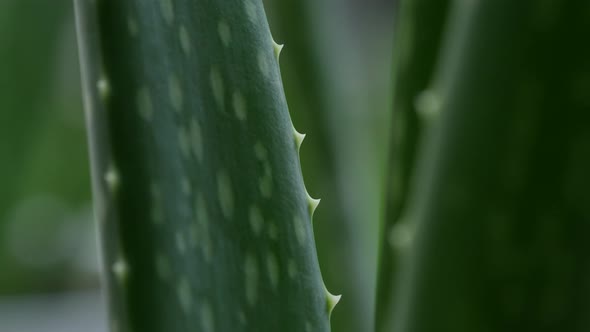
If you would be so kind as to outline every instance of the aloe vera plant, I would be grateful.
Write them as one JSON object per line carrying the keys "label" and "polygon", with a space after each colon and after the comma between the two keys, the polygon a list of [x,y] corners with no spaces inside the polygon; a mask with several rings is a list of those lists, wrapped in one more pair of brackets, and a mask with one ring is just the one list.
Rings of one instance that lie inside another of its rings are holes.
{"label": "aloe vera plant", "polygon": [[94,195],[104,251],[105,275],[109,291],[112,327],[121,331],[329,331],[329,314],[339,298],[328,293],[322,281],[315,251],[311,219],[319,201],[309,197],[304,185],[297,152],[303,138],[291,125],[278,68],[278,57],[281,47],[272,41],[261,0],[204,1],[172,0],[150,1],[76,0],[76,6],[88,125],[90,134]]}
{"label": "aloe vera plant", "polygon": [[[330,314],[339,298],[327,292],[319,268],[311,221],[319,200],[312,199],[305,188],[298,153],[304,137],[292,127],[277,60],[282,47],[273,41],[261,0],[128,0],[75,0],[93,171],[93,185],[113,331],[330,331]],[[590,164],[590,98],[590,47],[583,42],[590,29],[590,5],[579,1],[441,1],[405,0],[400,7],[395,56],[391,170],[381,258],[376,319],[376,331],[587,331],[590,287],[588,253]],[[309,100],[322,101],[317,91],[307,91]],[[328,146],[323,138],[320,151]]]}
{"label": "aloe vera plant", "polygon": [[439,117],[427,138],[407,203],[406,217],[416,225],[396,292],[396,308],[390,331],[586,331],[590,328],[588,291],[590,287],[588,254],[590,245],[587,239],[590,217],[588,187],[590,183],[590,120],[588,92],[590,85],[590,47],[583,41],[590,30],[590,4],[578,1],[455,1],[448,38],[436,81],[442,88],[436,92],[440,101]]}

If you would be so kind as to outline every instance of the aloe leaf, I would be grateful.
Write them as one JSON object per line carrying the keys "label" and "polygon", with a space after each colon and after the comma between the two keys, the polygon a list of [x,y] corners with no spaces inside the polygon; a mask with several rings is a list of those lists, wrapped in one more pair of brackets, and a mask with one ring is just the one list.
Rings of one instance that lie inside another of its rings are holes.
{"label": "aloe leaf", "polygon": [[583,42],[590,31],[590,5],[577,1],[498,1],[455,1],[453,9],[452,24],[437,75],[441,88],[440,118],[426,142],[427,156],[419,162],[415,178],[415,189],[408,202],[408,215],[416,224],[415,235],[408,249],[409,259],[402,272],[392,331],[587,331],[590,327],[588,316],[590,301],[587,295],[590,286],[588,254],[590,245],[587,240],[590,218],[588,187],[590,183],[590,120],[588,91],[590,74],[590,46]]}
{"label": "aloe leaf", "polygon": [[272,41],[261,0],[206,1],[170,0],[154,1],[76,0],[77,15],[91,153],[96,214],[101,229],[106,279],[109,289],[112,326],[122,331],[329,331],[329,314],[338,299],[328,293],[321,278],[312,231],[311,219],[318,202],[310,198],[303,183],[298,152],[303,137],[294,130],[289,116],[278,66],[279,47]]}
{"label": "aloe leaf", "polygon": [[375,323],[376,331],[390,331],[393,323],[391,315],[397,294],[395,287],[400,262],[408,246],[413,226],[412,221],[404,218],[410,187],[418,157],[421,139],[436,117],[431,111],[432,104],[437,102],[435,92],[431,86],[435,67],[440,54],[441,42],[448,14],[450,1],[403,0],[397,5],[394,38],[393,93],[392,134],[390,138],[390,149],[387,179],[385,212],[381,235]]}
{"label": "aloe leaf", "polygon": [[304,146],[300,154],[307,185],[311,194],[322,196],[322,205],[314,217],[314,228],[317,241],[319,259],[324,281],[338,292],[345,295],[345,300],[341,302],[331,320],[333,331],[343,332],[347,331],[356,332],[370,329],[372,318],[372,301],[373,289],[365,280],[374,277],[367,274],[363,264],[366,260],[362,253],[361,240],[358,230],[365,230],[368,226],[360,222],[355,223],[353,209],[359,209],[361,204],[346,204],[345,197],[346,190],[342,184],[343,165],[338,163],[337,149],[350,148],[341,138],[334,134],[334,127],[342,124],[331,120],[342,116],[342,109],[335,107],[332,95],[333,85],[329,82],[327,69],[323,65],[327,60],[320,46],[321,41],[316,31],[323,26],[313,18],[332,14],[326,10],[320,14],[312,12],[319,7],[313,0],[269,0],[269,18],[274,34],[278,41],[285,43],[285,53],[281,58],[281,69],[293,121],[301,131],[310,135],[309,143]]}

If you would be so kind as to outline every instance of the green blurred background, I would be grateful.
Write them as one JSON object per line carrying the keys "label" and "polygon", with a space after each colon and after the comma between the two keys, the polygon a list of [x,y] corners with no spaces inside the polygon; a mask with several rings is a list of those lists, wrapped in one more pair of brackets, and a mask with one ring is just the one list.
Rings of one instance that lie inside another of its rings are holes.
{"label": "green blurred background", "polygon": [[[0,0],[0,145],[2,180],[0,187],[0,332],[39,331],[106,331],[103,306],[100,293],[98,253],[91,205],[89,171],[83,109],[81,100],[74,17],[71,0]],[[275,40],[285,46],[281,59],[281,68],[293,122],[299,131],[308,134],[302,149],[302,165],[308,189],[312,196],[322,198],[322,203],[316,214],[314,226],[322,271],[327,286],[332,293],[344,295],[332,318],[334,332],[365,331],[371,330],[376,272],[379,223],[383,189],[381,185],[388,140],[390,61],[394,7],[394,0],[264,0]]]}

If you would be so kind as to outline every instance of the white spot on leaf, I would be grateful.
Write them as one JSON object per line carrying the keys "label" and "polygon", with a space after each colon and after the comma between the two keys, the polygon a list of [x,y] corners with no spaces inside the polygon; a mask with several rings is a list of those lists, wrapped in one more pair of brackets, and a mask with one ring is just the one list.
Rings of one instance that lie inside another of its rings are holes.
{"label": "white spot on leaf", "polygon": [[186,248],[186,244],[184,238],[184,234],[181,232],[177,232],[175,235],[175,239],[176,245],[178,252],[182,254],[185,252]]}
{"label": "white spot on leaf", "polygon": [[266,161],[268,156],[267,150],[261,142],[257,142],[256,144],[255,142],[254,148],[255,154],[259,161]]}
{"label": "white spot on leaf", "polygon": [[227,173],[223,171],[219,171],[217,175],[217,183],[218,197],[222,214],[226,219],[230,219],[233,215],[234,203],[234,195],[231,183],[231,180]]}
{"label": "white spot on leaf", "polygon": [[278,286],[279,280],[279,267],[278,263],[277,258],[274,253],[270,252],[267,255],[266,260],[267,270],[271,284],[272,288],[276,290]]}
{"label": "white spot on leaf", "polygon": [[263,174],[259,181],[259,189],[263,197],[267,198],[267,199],[271,197],[272,195],[273,184],[272,179],[272,170],[269,162],[265,162],[263,166]]}
{"label": "white spot on leaf", "polygon": [[174,19],[174,12],[173,1],[171,0],[160,0],[160,8],[162,16],[164,19],[168,24],[172,24]]}
{"label": "white spot on leaf", "polygon": [[179,303],[182,309],[185,313],[189,313],[191,309],[193,301],[193,297],[192,296],[190,283],[186,277],[181,277],[180,281],[178,282],[176,290]]}
{"label": "white spot on leaf", "polygon": [[306,226],[304,221],[301,217],[297,216],[295,216],[293,221],[293,225],[295,234],[297,241],[300,245],[304,245],[306,241],[307,234],[305,226]]}
{"label": "white spot on leaf", "polygon": [[223,80],[220,71],[215,67],[211,69],[210,76],[210,82],[214,98],[221,112],[225,110],[225,100],[224,85]]}
{"label": "white spot on leaf", "polygon": [[203,162],[203,146],[201,128],[197,119],[196,118],[192,118],[189,125],[189,133],[192,151],[194,155],[199,162]]}
{"label": "white spot on leaf", "polygon": [[258,61],[258,65],[259,69],[263,76],[267,78],[270,77],[270,67],[269,63],[268,58],[266,55],[266,53],[261,50],[258,53],[257,57]]}
{"label": "white spot on leaf", "polygon": [[181,47],[185,55],[189,55],[191,51],[191,41],[187,30],[185,26],[181,26],[179,29],[179,39]]}
{"label": "white spot on leaf", "polygon": [[218,33],[220,38],[222,42],[225,47],[228,47],[231,42],[231,31],[229,25],[224,21],[220,21],[218,24]]}
{"label": "white spot on leaf", "polygon": [[173,108],[176,112],[180,112],[182,110],[183,102],[183,96],[181,86],[179,81],[176,75],[172,74],[169,77],[168,85],[168,89],[170,101]]}
{"label": "white spot on leaf", "polygon": [[181,182],[181,189],[183,194],[187,195],[187,196],[191,194],[192,190],[192,188],[190,180],[186,177],[182,177]]}
{"label": "white spot on leaf", "polygon": [[177,128],[177,133],[179,148],[182,155],[185,159],[188,159],[190,155],[191,143],[189,139],[189,134],[185,128],[181,125]]}
{"label": "white spot on leaf", "polygon": [[255,4],[250,0],[244,0],[244,8],[247,15],[249,19],[252,23],[257,23],[258,19],[258,11]]}
{"label": "white spot on leaf", "polygon": [[247,116],[246,106],[246,102],[241,92],[236,90],[233,94],[232,98],[232,102],[234,111],[237,118],[242,121],[246,120]]}
{"label": "white spot on leaf", "polygon": [[212,246],[211,236],[209,232],[209,217],[207,209],[203,195],[200,193],[198,193],[195,198],[196,222],[195,236],[199,240],[200,244],[203,254],[205,260],[210,263],[212,260],[213,244]]}

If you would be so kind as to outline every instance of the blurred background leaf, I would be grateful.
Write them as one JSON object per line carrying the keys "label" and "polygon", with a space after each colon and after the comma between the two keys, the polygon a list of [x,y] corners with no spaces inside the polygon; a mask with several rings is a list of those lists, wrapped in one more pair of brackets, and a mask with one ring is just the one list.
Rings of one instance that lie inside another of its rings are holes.
{"label": "blurred background leaf", "polygon": [[96,266],[94,237],[92,231],[85,135],[80,95],[77,59],[70,1],[3,0],[0,4],[0,133],[0,152],[4,157],[1,166],[3,176],[0,188],[0,281],[0,294],[51,291],[96,284]]}
{"label": "blurred background leaf", "polygon": [[427,0],[410,0],[399,3],[396,12],[394,34],[392,99],[391,104],[392,111],[389,154],[388,159],[383,225],[381,230],[378,277],[378,291],[376,295],[375,321],[376,331],[392,331],[392,314],[397,293],[396,284],[398,277],[399,263],[409,247],[415,223],[407,215],[408,196],[411,191],[411,181],[418,175],[414,174],[421,144],[426,132],[433,126],[437,119],[431,112],[437,101],[431,82],[438,59],[451,1],[443,0],[434,2]]}

